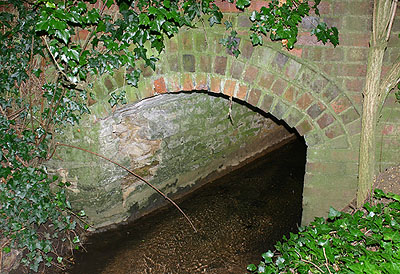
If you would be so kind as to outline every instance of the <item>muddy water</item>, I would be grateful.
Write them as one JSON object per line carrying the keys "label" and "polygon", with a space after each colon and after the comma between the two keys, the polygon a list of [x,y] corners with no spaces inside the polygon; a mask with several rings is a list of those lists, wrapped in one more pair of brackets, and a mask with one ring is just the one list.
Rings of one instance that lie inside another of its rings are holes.
{"label": "muddy water", "polygon": [[199,232],[196,234],[175,208],[168,207],[145,217],[129,225],[104,233],[93,235],[86,246],[88,252],[79,254],[74,268],[69,273],[90,274],[130,273],[134,274],[155,273],[185,274],[204,273],[218,274],[237,273],[246,273],[246,266],[250,263],[259,263],[260,254],[273,247],[274,243],[284,235],[297,230],[297,225],[301,219],[301,204],[306,150],[303,142],[297,141],[287,145],[276,151],[222,178],[207,185],[178,203],[193,221]]}

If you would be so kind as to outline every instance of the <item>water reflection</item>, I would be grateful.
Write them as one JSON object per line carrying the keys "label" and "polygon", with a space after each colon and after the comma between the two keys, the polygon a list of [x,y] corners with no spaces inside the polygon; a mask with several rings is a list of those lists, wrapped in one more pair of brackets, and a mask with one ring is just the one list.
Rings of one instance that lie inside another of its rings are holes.
{"label": "water reflection", "polygon": [[306,147],[304,141],[297,140],[262,158],[214,182],[191,194],[178,204],[190,216],[199,232],[195,234],[190,226],[175,208],[169,207],[147,216],[127,226],[91,237],[87,246],[88,253],[78,254],[76,267],[69,273],[89,274],[94,273],[141,273],[169,273],[173,274],[200,273],[222,274],[233,273],[246,273],[246,266],[250,263],[257,263],[260,259],[260,254],[268,249],[285,234],[297,230],[297,225],[301,219],[301,209]]}

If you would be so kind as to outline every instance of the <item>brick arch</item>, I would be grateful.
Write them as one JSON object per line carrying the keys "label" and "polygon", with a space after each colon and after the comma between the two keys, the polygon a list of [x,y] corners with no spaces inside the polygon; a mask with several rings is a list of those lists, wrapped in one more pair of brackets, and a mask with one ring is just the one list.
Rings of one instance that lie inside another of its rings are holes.
{"label": "brick arch", "polygon": [[[236,59],[218,44],[218,34],[210,33],[205,37],[204,32],[198,31],[182,32],[182,33],[168,42],[166,51],[160,57],[160,61],[155,72],[143,67],[143,77],[138,88],[133,88],[125,84],[125,71],[121,70],[96,82],[93,90],[100,102],[106,99],[106,94],[114,91],[123,90],[127,92],[128,103],[165,93],[172,93],[184,91],[204,90],[214,93],[221,93],[243,101],[266,112],[285,122],[303,136],[307,145],[307,159],[303,199],[303,223],[308,223],[315,216],[325,216],[330,206],[341,209],[354,197],[356,188],[357,160],[358,151],[355,142],[359,133],[359,127],[354,127],[360,116],[356,107],[343,90],[331,79],[307,62],[289,53],[267,46],[253,48],[248,40],[242,38],[239,45],[242,54]],[[111,111],[105,102],[93,105],[94,112],[101,116],[108,115]]]}

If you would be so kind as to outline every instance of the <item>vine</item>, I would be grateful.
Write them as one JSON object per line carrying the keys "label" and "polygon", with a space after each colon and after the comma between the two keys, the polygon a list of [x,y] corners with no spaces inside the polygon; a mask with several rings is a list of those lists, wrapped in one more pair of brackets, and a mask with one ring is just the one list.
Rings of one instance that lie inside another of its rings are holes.
{"label": "vine", "polygon": [[[136,86],[140,78],[142,66],[155,69],[158,54],[164,50],[166,38],[174,36],[182,27],[191,28],[206,15],[210,26],[221,23],[223,15],[213,0],[139,0],[115,2],[111,0],[101,1],[73,1],[39,0],[35,2],[20,0],[0,0],[0,7],[0,180],[0,236],[5,240],[0,251],[0,257],[15,248],[23,251],[22,263],[36,272],[42,267],[54,265],[64,270],[67,262],[55,244],[57,239],[67,243],[72,250],[79,247],[79,227],[87,228],[82,219],[84,212],[74,213],[65,193],[68,183],[61,183],[56,176],[49,176],[44,164],[56,146],[54,138],[67,125],[76,125],[82,116],[89,113],[88,103],[90,82],[96,77],[105,73],[111,74],[122,66],[131,73],[126,74],[128,84]],[[281,40],[283,45],[290,49],[296,41],[297,26],[310,10],[309,2],[300,0],[273,0],[268,7],[253,13],[250,18],[253,22],[251,38],[254,45],[262,44],[262,35],[268,36],[273,40]],[[321,26],[313,32],[322,41],[337,44],[337,30]],[[237,57],[240,53],[237,48],[236,32],[232,29],[230,38],[224,43]],[[125,102],[125,92],[110,94],[109,102],[112,106]],[[237,0],[235,6],[243,12],[250,4],[250,0]],[[318,14],[316,6],[311,7]]]}

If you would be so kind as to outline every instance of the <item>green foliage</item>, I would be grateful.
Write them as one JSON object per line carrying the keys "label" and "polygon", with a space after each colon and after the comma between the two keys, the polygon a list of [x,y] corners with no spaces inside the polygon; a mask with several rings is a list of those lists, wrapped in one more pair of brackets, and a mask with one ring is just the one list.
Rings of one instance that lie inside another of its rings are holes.
{"label": "green foliage", "polygon": [[[317,6],[320,1],[316,1],[314,6],[310,7],[309,1],[297,0],[274,0],[270,2],[268,7],[263,7],[258,11],[253,11],[250,19],[253,23],[251,29],[253,33],[250,36],[253,45],[262,45],[263,41],[263,35],[268,36],[274,41],[278,40],[281,41],[283,46],[289,49],[292,49],[297,41],[298,27],[304,17],[309,15],[310,9],[313,9],[318,16],[319,12]],[[337,27],[328,28],[325,23],[319,23],[312,32],[318,39],[324,43],[330,42],[335,46],[339,44]]]}
{"label": "green foliage", "polygon": [[353,214],[344,213],[331,208],[327,219],[317,218],[309,226],[300,228],[297,234],[290,234],[289,238],[284,237],[282,242],[277,242],[275,252],[269,251],[261,255],[263,260],[258,266],[251,264],[246,268],[253,273],[400,273],[400,196],[392,193],[386,194],[378,188],[375,192],[375,199],[389,200],[388,203],[365,204],[364,209]]}
{"label": "green foliage", "polygon": [[[223,15],[213,0],[135,0],[115,2],[111,0],[103,1],[63,1],[53,0],[30,2],[19,0],[5,0],[0,3],[4,8],[0,15],[0,165],[0,236],[6,238],[8,243],[2,250],[7,253],[13,248],[20,248],[25,252],[22,262],[34,271],[38,271],[41,265],[57,265],[62,268],[65,260],[57,251],[53,240],[60,238],[75,248],[81,242],[77,234],[77,218],[84,216],[84,212],[76,214],[72,212],[65,190],[69,183],[62,183],[48,175],[43,163],[51,157],[55,148],[54,136],[67,124],[74,125],[89,111],[87,104],[89,82],[97,76],[106,73],[112,74],[117,69],[123,67],[131,73],[126,76],[127,83],[136,86],[140,78],[142,65],[149,66],[154,70],[158,55],[165,48],[165,39],[176,34],[182,26],[192,27],[207,14],[210,26],[221,23]],[[270,32],[271,40],[281,40],[284,46],[292,48],[296,40],[297,26],[310,9],[306,1],[281,1],[273,0],[270,6],[252,14],[253,25],[251,38],[254,45],[263,44],[261,35]],[[225,28],[230,31],[229,37],[220,41],[237,57],[240,53],[238,48],[239,38],[228,21]],[[337,30],[329,29],[324,25],[314,32],[319,39],[337,44]],[[111,106],[126,103],[125,92],[111,93],[108,101]],[[237,0],[236,7],[242,11],[250,5],[250,0]]]}

